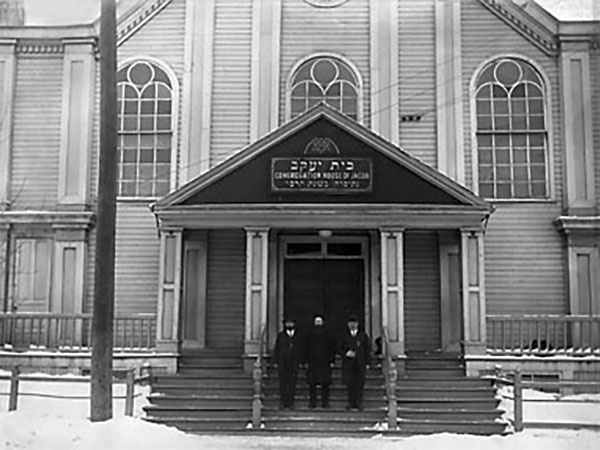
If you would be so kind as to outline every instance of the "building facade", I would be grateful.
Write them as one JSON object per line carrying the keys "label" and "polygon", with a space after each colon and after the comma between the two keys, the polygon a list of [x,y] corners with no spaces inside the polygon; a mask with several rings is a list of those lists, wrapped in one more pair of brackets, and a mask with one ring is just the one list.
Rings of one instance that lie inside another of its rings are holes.
{"label": "building facade", "polygon": [[[149,349],[172,371],[179,353],[189,348],[236,349],[248,358],[257,354],[263,337],[271,345],[284,315],[295,315],[304,327],[316,312],[324,314],[334,329],[341,329],[348,314],[356,314],[372,337],[387,337],[398,361],[415,352],[462,352],[470,372],[483,372],[497,365],[529,364],[531,372],[577,375],[577,353],[596,355],[600,346],[600,299],[598,246],[600,162],[594,151],[600,144],[600,22],[560,22],[534,3],[491,0],[385,0],[151,0],[119,2],[118,37],[119,158],[116,251],[116,339],[123,349]],[[65,27],[28,27],[17,24],[0,28],[0,101],[2,108],[0,151],[0,256],[5,348],[86,348],[94,280],[94,225],[98,163],[99,110],[98,23]]]}

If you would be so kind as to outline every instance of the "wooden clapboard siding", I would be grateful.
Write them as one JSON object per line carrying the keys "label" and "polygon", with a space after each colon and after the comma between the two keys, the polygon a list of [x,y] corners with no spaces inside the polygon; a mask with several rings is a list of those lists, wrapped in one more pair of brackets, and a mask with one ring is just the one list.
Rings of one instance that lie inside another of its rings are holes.
{"label": "wooden clapboard siding", "polygon": [[[592,94],[592,120],[593,142],[593,148],[600,149],[600,48],[597,48],[591,52],[590,65],[590,70]],[[600,207],[600,155],[597,151],[594,156],[595,174],[596,204]]]}
{"label": "wooden clapboard siding", "polygon": [[562,314],[567,312],[568,305],[565,275],[566,260],[563,239],[552,222],[560,212],[555,205],[536,204],[513,204],[511,205],[499,205],[497,210],[492,215],[485,235],[486,285],[487,314]]}
{"label": "wooden clapboard siding", "polygon": [[337,8],[315,8],[302,1],[292,0],[282,0],[281,59],[280,124],[287,120],[286,113],[287,85],[293,66],[301,59],[315,53],[330,53],[342,55],[350,60],[357,68],[363,81],[362,103],[364,124],[370,126],[370,68],[369,35],[369,2],[365,0],[352,0]]}
{"label": "wooden clapboard siding", "polygon": [[244,336],[245,304],[245,280],[246,262],[245,235],[242,230],[211,230],[208,234],[208,256],[206,342],[208,348],[242,348]]}
{"label": "wooden clapboard siding", "polygon": [[90,204],[95,205],[97,200],[97,189],[98,177],[99,163],[100,115],[100,64],[96,62],[94,100],[92,126],[92,138],[91,153],[89,168],[89,176],[88,181],[89,185],[90,199],[89,197]]}
{"label": "wooden clapboard siding", "polygon": [[62,55],[51,57],[36,56],[18,58],[13,123],[13,133],[11,187],[12,202],[15,209],[46,209],[56,206],[58,191],[59,161],[61,121],[62,83],[63,68]]}
{"label": "wooden clapboard siding", "polygon": [[405,327],[406,348],[407,352],[414,351],[435,350],[440,348],[441,343],[440,312],[440,277],[438,240],[435,232],[406,230],[404,238]]}
{"label": "wooden clapboard siding", "polygon": [[216,0],[215,21],[212,98],[211,143],[210,165],[214,166],[228,157],[249,143],[250,135],[251,87],[252,4],[251,0],[241,0],[233,2],[228,0]]}
{"label": "wooden clapboard siding", "polygon": [[562,196],[563,173],[561,147],[561,125],[559,83],[559,65],[558,58],[546,55],[540,50],[480,4],[477,0],[461,1],[463,82],[464,122],[465,170],[467,186],[473,187],[472,156],[472,144],[471,107],[469,95],[470,83],[475,72],[483,62],[493,57],[510,54],[522,55],[534,61],[543,71],[550,81],[551,112],[553,121],[549,126],[553,131],[553,167],[555,199],[560,200]]}
{"label": "wooden clapboard siding", "polygon": [[147,56],[158,58],[168,64],[179,77],[183,71],[185,30],[185,0],[173,0],[168,6],[154,17],[122,44],[118,47],[118,58],[119,62],[132,58]]}
{"label": "wooden clapboard siding", "polygon": [[425,114],[419,122],[400,122],[399,141],[401,146],[407,151],[433,166],[437,167],[436,113],[435,82],[435,23],[434,0],[399,0],[398,26],[399,52],[399,77],[397,88],[400,116],[410,114]]}
{"label": "wooden clapboard siding", "polygon": [[554,198],[557,202],[537,203],[499,203],[489,222],[485,240],[487,312],[491,314],[504,313],[564,313],[567,306],[564,273],[565,258],[562,240],[552,221],[561,213],[560,201],[562,197],[563,172],[560,137],[561,129],[558,60],[547,55],[475,1],[462,2],[463,85],[464,89],[465,161],[467,184],[473,187],[471,109],[468,93],[471,80],[478,67],[489,58],[505,54],[519,54],[533,60],[543,71],[549,80],[553,156],[552,163]]}
{"label": "wooden clapboard siding", "polygon": [[116,250],[115,271],[115,312],[120,313],[147,313],[156,312],[159,280],[159,239],[155,219],[146,204],[126,203],[118,205],[117,214]]}

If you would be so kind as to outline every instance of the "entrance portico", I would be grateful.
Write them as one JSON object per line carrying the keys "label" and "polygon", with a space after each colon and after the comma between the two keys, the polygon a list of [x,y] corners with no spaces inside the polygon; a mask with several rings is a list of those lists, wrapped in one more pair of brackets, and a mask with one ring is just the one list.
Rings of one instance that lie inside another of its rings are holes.
{"label": "entrance portico", "polygon": [[[284,314],[295,315],[305,327],[314,313],[324,314],[334,330],[341,331],[347,314],[358,314],[372,338],[380,337],[386,329],[394,356],[402,359],[408,351],[421,350],[424,342],[433,350],[462,346],[466,352],[479,352],[485,345],[485,300],[482,235],[491,206],[460,185],[340,113],[320,104],[154,204],[154,210],[160,222],[163,273],[159,309],[159,342],[173,352],[182,346],[206,348],[227,341],[248,356],[257,354],[263,330],[271,344]],[[217,340],[213,324],[218,323],[226,330]]]}

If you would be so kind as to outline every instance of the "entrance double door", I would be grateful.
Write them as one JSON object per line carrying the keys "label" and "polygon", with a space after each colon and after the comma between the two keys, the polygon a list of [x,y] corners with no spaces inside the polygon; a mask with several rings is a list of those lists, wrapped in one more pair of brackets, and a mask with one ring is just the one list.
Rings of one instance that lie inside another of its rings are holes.
{"label": "entrance double door", "polygon": [[284,316],[297,318],[299,328],[306,330],[311,326],[315,314],[323,315],[329,329],[338,337],[345,329],[348,315],[356,314],[362,326],[364,326],[364,259],[286,259],[284,269]]}

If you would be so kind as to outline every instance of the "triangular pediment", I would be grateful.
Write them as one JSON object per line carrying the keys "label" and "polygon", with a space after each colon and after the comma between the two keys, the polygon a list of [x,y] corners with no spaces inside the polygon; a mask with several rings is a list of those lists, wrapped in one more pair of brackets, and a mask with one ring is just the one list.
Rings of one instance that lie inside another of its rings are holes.
{"label": "triangular pediment", "polygon": [[472,192],[408,153],[395,146],[353,120],[323,104],[296,118],[160,200],[154,205],[157,210],[184,208],[200,205],[305,204],[376,204],[431,205],[467,207],[491,211],[491,206]]}

